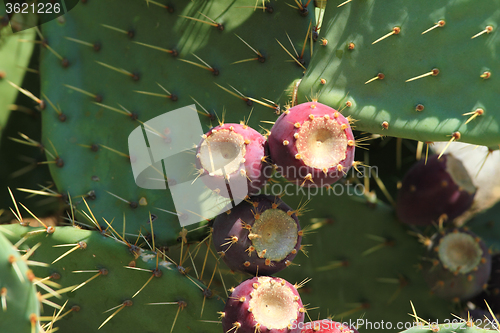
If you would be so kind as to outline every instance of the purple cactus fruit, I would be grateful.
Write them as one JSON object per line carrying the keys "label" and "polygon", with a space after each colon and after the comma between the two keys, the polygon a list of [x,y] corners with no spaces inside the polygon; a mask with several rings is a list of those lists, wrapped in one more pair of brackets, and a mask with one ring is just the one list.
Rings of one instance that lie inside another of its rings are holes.
{"label": "purple cactus fruit", "polygon": [[213,128],[203,136],[197,150],[196,166],[202,179],[206,186],[220,195],[228,198],[232,197],[242,199],[249,195],[257,194],[271,175],[264,172],[265,162],[265,150],[264,145],[266,141],[262,135],[250,127],[244,124],[237,124],[227,123]]}
{"label": "purple cactus fruit", "polygon": [[279,173],[290,181],[306,187],[323,187],[331,184],[342,178],[353,164],[355,140],[348,120],[341,113],[330,107],[314,101],[295,106],[284,112],[277,120],[271,130],[268,140],[271,158]]}
{"label": "purple cactus fruit", "polygon": [[303,323],[305,310],[298,292],[296,288],[284,279],[265,276],[261,276],[246,280],[237,286],[232,292],[228,299],[222,315],[222,323],[224,332],[253,333],[257,332],[264,333],[299,333],[301,324]]}
{"label": "purple cactus fruit", "polygon": [[465,228],[445,231],[434,235],[429,246],[430,256],[422,263],[425,279],[430,286],[433,293],[443,298],[459,300],[467,300],[477,295],[487,286],[487,282],[491,272],[492,261],[490,252],[484,242],[476,235]]}
{"label": "purple cactus fruit", "polygon": [[429,156],[426,164],[424,159],[416,163],[408,172],[403,179],[401,187],[398,194],[396,209],[398,217],[401,221],[407,224],[420,226],[436,224],[440,221],[451,221],[465,212],[471,205],[473,201],[476,189],[467,171],[460,160],[456,159],[453,155],[447,154],[438,159],[438,155]]}
{"label": "purple cactus fruit", "polygon": [[302,233],[296,213],[278,197],[262,196],[251,197],[234,208],[217,216],[213,225],[213,241],[216,249],[231,270],[245,272],[255,275],[271,275],[283,269],[291,264],[301,245]]}
{"label": "purple cactus fruit", "polygon": [[[500,313],[500,254],[496,254],[492,256],[492,267],[491,274],[488,281],[488,285],[487,289],[480,294],[474,298],[473,303],[477,306],[487,311],[486,302],[487,302],[493,312],[497,314]],[[479,316],[478,319],[482,319]]]}
{"label": "purple cactus fruit", "polygon": [[352,327],[342,323],[333,321],[328,319],[324,319],[322,320],[318,320],[310,322],[304,323],[301,333],[360,333],[356,329]]}

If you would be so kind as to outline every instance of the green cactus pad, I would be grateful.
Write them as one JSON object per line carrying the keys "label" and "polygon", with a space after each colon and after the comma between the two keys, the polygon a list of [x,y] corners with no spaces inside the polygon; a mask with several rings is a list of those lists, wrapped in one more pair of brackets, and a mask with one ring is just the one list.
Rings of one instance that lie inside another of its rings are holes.
{"label": "green cactus pad", "polygon": [[[474,1],[447,1],[443,2],[427,1],[411,2],[400,0],[383,1],[367,0],[353,0],[338,8],[343,0],[328,1],[320,37],[328,41],[327,45],[315,49],[313,58],[299,89],[299,99],[318,97],[319,101],[335,108],[343,108],[346,102],[353,104],[344,111],[358,121],[355,129],[369,132],[424,141],[448,141],[453,133],[459,131],[461,141],[488,146],[497,149],[500,142],[500,118],[497,111],[497,97],[500,86],[497,76],[500,71],[498,55],[500,12],[500,1],[494,0],[478,3]],[[465,124],[477,109],[482,109],[483,114]],[[423,74],[430,75],[406,82]],[[380,38],[387,35],[385,39],[376,42]]]}
{"label": "green cactus pad", "polygon": [[[204,131],[217,124],[214,112],[228,123],[251,119],[248,124],[259,130],[260,120],[275,120],[274,105],[261,99],[266,98],[282,105],[287,101],[294,81],[302,76],[304,69],[295,63],[279,43],[295,55],[287,34],[300,55],[310,24],[314,25],[312,8],[306,16],[283,2],[266,3],[266,9],[255,7],[255,1],[173,1],[164,6],[165,1],[137,1],[129,2],[106,0],[81,3],[61,19],[42,25],[42,33],[48,44],[42,53],[41,62],[42,91],[57,110],[48,104],[43,121],[44,143],[52,153],[49,161],[53,177],[61,193],[69,193],[79,210],[86,210],[81,197],[86,198],[95,215],[120,224],[126,216],[126,231],[131,239],[149,232],[149,213],[158,216],[154,226],[158,244],[171,244],[177,239],[181,230],[169,190],[150,190],[139,188],[134,181],[127,144],[128,135],[144,122],[178,108],[196,104]],[[174,124],[163,132],[176,145],[174,130],[186,132],[185,128]],[[180,169],[192,182],[196,175],[195,167]],[[303,59],[307,63],[310,57],[310,43],[307,39]],[[270,104],[271,109],[251,101],[248,97]],[[160,167],[154,177],[161,180],[164,176]],[[167,172],[168,181],[181,182]]]}
{"label": "green cactus pad", "polygon": [[[384,332],[397,332],[397,322],[407,323],[413,320],[406,314],[411,311],[410,300],[424,319],[449,319],[455,305],[434,296],[422,277],[422,273],[418,266],[420,257],[425,254],[425,247],[418,242],[416,235],[411,235],[407,227],[398,222],[392,209],[381,202],[369,203],[366,198],[357,196],[362,185],[355,187],[352,182],[341,195],[341,185],[335,185],[329,194],[315,195],[311,191],[311,206],[306,206],[305,210],[312,209],[299,217],[304,233],[303,244],[308,256],[299,253],[291,266],[278,275],[292,282],[298,282],[311,278],[299,291],[304,303],[314,310],[309,311],[310,318],[324,318],[331,315],[332,320],[354,324],[360,319],[365,319],[364,325],[358,328],[359,332],[374,333],[380,330],[368,323],[390,322],[391,327],[383,326]],[[286,197],[282,199],[292,207],[297,207],[302,196]]]}
{"label": "green cactus pad", "polygon": [[21,40],[33,41],[35,33],[34,29],[25,31],[21,34],[16,34],[4,37],[0,29],[0,131],[3,129],[11,110],[11,106],[16,98],[18,91],[7,82],[10,81],[19,86],[25,73],[25,68],[28,64],[30,56],[33,51],[33,43],[19,42]]}
{"label": "green cactus pad", "polygon": [[[205,297],[203,292],[206,288],[201,282],[185,274],[185,270],[159,256],[158,264],[154,253],[106,236],[96,231],[83,230],[72,227],[57,227],[51,235],[42,228],[31,228],[18,225],[2,226],[8,238],[16,242],[23,237],[27,238],[20,249],[31,247],[38,243],[42,244],[29,259],[49,264],[49,267],[33,267],[34,274],[42,279],[51,275],[51,281],[61,284],[62,289],[55,290],[61,292],[61,300],[53,297],[47,299],[61,305],[68,302],[61,312],[61,318],[52,324],[61,331],[84,332],[136,332],[142,331],[161,332],[183,332],[190,331],[219,332],[221,327],[214,323],[207,323],[203,321],[217,321],[217,311],[222,311],[223,303],[219,296]],[[124,307],[116,315],[107,320],[120,307]],[[46,316],[52,316],[52,309],[48,309]]]}
{"label": "green cactus pad", "polygon": [[[54,187],[46,161],[44,149],[40,143],[41,139],[41,115],[36,102],[5,82],[9,86],[4,90],[18,93],[14,101],[9,101],[9,105],[14,107],[16,111],[10,112],[5,128],[1,131],[0,142],[0,160],[5,162],[0,163],[0,183],[2,187],[0,191],[0,209],[5,209],[6,213],[1,216],[0,221],[9,221],[14,218],[9,209],[12,205],[12,199],[6,187],[11,189],[16,199],[20,200],[23,204],[29,206],[31,211],[39,217],[45,217],[60,209],[64,202],[56,196],[34,196],[30,193],[23,193],[15,190],[19,188],[40,190],[44,187]],[[36,96],[40,95],[40,78],[38,74],[28,70],[24,75],[22,82],[14,82],[23,89],[30,92]],[[37,44],[27,66],[32,69],[38,68],[40,52],[40,48]],[[23,37],[29,30],[19,33]],[[0,80],[0,91],[4,91],[2,84]],[[14,56],[18,53],[14,52]]]}
{"label": "green cactus pad", "polygon": [[6,230],[2,227],[0,230],[0,331],[5,332],[34,333],[39,331],[39,323],[40,309],[35,287],[32,282],[33,274],[17,250],[7,238],[2,233]]}
{"label": "green cactus pad", "polygon": [[[358,330],[365,333],[388,332],[398,332],[408,326],[397,327],[398,321],[409,326],[413,320],[408,314],[412,312],[411,303],[413,303],[419,315],[426,320],[453,320],[449,312],[458,313],[459,304],[439,298],[432,294],[431,290],[423,278],[423,273],[419,266],[421,257],[427,254],[424,245],[419,243],[418,237],[408,227],[397,221],[393,209],[379,201],[374,203],[359,195],[361,184],[356,187],[352,181],[349,186],[343,188],[340,183],[336,184],[331,191],[315,192],[289,185],[282,200],[294,209],[298,209],[299,220],[303,231],[302,248],[306,253],[299,252],[290,266],[275,275],[301,286],[298,290],[311,318],[322,318],[331,317],[334,321],[346,323],[350,325],[363,324]],[[228,266],[222,265],[221,267],[226,287],[235,286],[248,277],[242,274],[231,274]],[[279,192],[276,187],[272,188],[268,185],[266,193]],[[304,207],[305,198],[310,198],[311,202]],[[288,182],[275,185],[287,186]],[[384,321],[384,327],[379,326]]]}

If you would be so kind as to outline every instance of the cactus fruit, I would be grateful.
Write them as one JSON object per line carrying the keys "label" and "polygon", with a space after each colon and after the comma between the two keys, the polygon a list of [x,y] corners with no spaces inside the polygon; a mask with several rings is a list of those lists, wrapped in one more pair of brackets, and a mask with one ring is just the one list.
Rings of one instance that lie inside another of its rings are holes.
{"label": "cactus fruit", "polygon": [[284,112],[275,123],[268,138],[270,155],[273,163],[277,166],[278,172],[290,181],[309,187],[324,187],[333,183],[342,178],[352,165],[354,160],[354,137],[348,120],[339,112],[330,107],[314,101],[295,106]]}
{"label": "cactus fruit", "polygon": [[417,162],[408,172],[402,180],[402,185],[398,194],[396,210],[399,219],[406,224],[423,226],[446,221],[451,221],[466,211],[472,204],[476,189],[467,171],[460,160],[449,154],[441,156],[431,155],[427,160],[423,159]]}
{"label": "cactus fruit", "polygon": [[237,328],[237,332],[244,333],[264,332],[267,333],[296,333],[300,332],[299,326],[303,323],[305,311],[299,294],[295,286],[283,279],[264,276],[247,279],[232,290],[223,312],[222,317],[222,325],[225,333],[231,332]]}
{"label": "cactus fruit", "polygon": [[342,107],[347,101],[351,105],[345,111],[358,121],[356,125],[357,130],[395,137],[406,138],[422,141],[448,141],[453,132],[462,141],[498,149],[500,118],[496,112],[499,82],[493,78],[500,69],[496,47],[500,39],[498,32],[500,8],[500,0],[486,1],[479,6],[473,0],[423,3],[403,0],[377,1],[338,1],[328,1],[319,38],[328,42],[317,46],[298,91],[299,102],[305,101],[309,95],[318,96],[319,102],[335,107]]}
{"label": "cactus fruit", "polygon": [[[264,167],[267,166],[264,145],[266,141],[262,135],[252,128],[245,124],[229,124],[220,125],[213,128],[203,136],[197,150],[197,167],[205,185],[217,193],[225,197],[235,197],[241,199],[248,195],[255,195],[263,187],[272,172],[265,172]],[[226,181],[230,184],[226,187]]]}
{"label": "cactus fruit", "polygon": [[304,328],[303,327],[301,333],[359,333],[355,328],[351,327],[339,322],[332,321],[332,320],[325,319],[323,320],[318,320],[302,324]]}
{"label": "cactus fruit", "polygon": [[423,264],[425,278],[434,293],[439,296],[445,298],[459,300],[465,300],[477,295],[487,287],[487,282],[490,275],[492,263],[491,255],[487,247],[479,237],[467,229],[453,229],[438,233],[433,236],[429,245],[429,249],[431,253],[431,258],[427,258]]}
{"label": "cactus fruit", "polygon": [[491,274],[488,283],[487,289],[473,299],[472,302],[477,306],[486,310],[485,302],[487,302],[490,307],[495,314],[500,314],[500,254],[492,255],[492,261]]}
{"label": "cactus fruit", "polygon": [[17,250],[1,232],[6,229],[0,229],[0,331],[5,332],[32,333],[39,332],[39,326],[40,308],[34,283],[36,282],[34,273],[28,267],[26,261],[28,259],[22,257]]}
{"label": "cactus fruit", "polygon": [[279,198],[261,195],[249,198],[230,210],[217,216],[213,225],[213,240],[216,250],[222,257],[225,263],[233,270],[262,275],[271,275],[289,266],[301,247],[302,233],[297,214]]}

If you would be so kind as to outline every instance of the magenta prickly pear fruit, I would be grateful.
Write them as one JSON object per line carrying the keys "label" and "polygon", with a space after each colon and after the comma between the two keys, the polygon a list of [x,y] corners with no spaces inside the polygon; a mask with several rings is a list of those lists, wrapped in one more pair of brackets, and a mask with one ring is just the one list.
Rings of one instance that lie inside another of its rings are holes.
{"label": "magenta prickly pear fruit", "polygon": [[460,160],[456,159],[453,155],[447,154],[438,159],[438,155],[429,156],[426,164],[424,159],[416,163],[408,172],[403,179],[401,187],[398,194],[396,209],[398,217],[401,221],[407,224],[424,226],[427,225],[437,224],[441,221],[450,221],[464,213],[471,205],[473,201],[476,189],[467,171]]}
{"label": "magenta prickly pear fruit", "polygon": [[277,171],[287,179],[302,186],[311,187],[323,187],[331,184],[342,178],[353,164],[355,140],[348,120],[341,113],[326,105],[313,101],[295,106],[284,112],[277,120],[273,126],[268,139],[270,155],[273,162],[277,166]]}
{"label": "magenta prickly pear fruit", "polygon": [[198,146],[196,158],[198,172],[206,186],[220,195],[228,198],[230,197],[243,199],[247,195],[257,194],[265,184],[270,175],[266,175],[264,168],[266,166],[264,145],[266,140],[261,134],[245,124],[228,123],[217,126],[206,133]]}
{"label": "magenta prickly pear fruit", "polygon": [[241,203],[234,208],[217,216],[213,225],[213,241],[216,249],[226,263],[232,270],[245,272],[255,275],[271,275],[283,269],[291,264],[301,245],[302,233],[296,213],[278,197],[262,196],[251,197]]}
{"label": "magenta prickly pear fruit", "polygon": [[222,315],[222,323],[224,332],[251,333],[259,332],[264,333],[300,333],[300,327],[303,323],[305,310],[298,292],[296,288],[284,279],[265,276],[261,276],[246,280],[233,289],[231,294],[228,299]]}
{"label": "magenta prickly pear fruit", "polygon": [[327,319],[322,320],[318,320],[306,323],[304,323],[301,333],[360,333],[355,329],[342,323],[337,322]]}
{"label": "magenta prickly pear fruit", "polygon": [[427,258],[423,263],[425,278],[431,287],[433,293],[443,298],[459,300],[466,300],[475,296],[487,287],[487,282],[491,272],[492,261],[490,253],[484,242],[477,235],[464,228],[450,230],[437,234],[432,237],[429,247],[431,254],[431,258]]}
{"label": "magenta prickly pear fruit", "polygon": [[[500,254],[495,254],[497,255],[492,256],[492,263],[491,274],[487,284],[488,284],[487,289],[477,296],[473,301],[475,305],[487,311],[485,300],[492,310],[496,314],[500,313]],[[482,318],[482,316],[476,318]]]}

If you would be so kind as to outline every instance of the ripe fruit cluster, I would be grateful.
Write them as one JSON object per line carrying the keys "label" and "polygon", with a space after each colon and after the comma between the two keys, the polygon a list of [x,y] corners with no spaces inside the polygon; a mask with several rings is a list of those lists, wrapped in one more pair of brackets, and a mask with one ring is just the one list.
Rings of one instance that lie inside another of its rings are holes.
{"label": "ripe fruit cluster", "polygon": [[215,219],[213,225],[213,239],[216,250],[230,269],[251,274],[257,277],[245,281],[234,289],[226,304],[222,317],[224,332],[234,331],[243,332],[301,332],[305,310],[295,286],[282,279],[269,276],[289,266],[301,247],[302,232],[297,213],[280,198],[257,194],[274,172],[279,174],[297,185],[308,187],[325,187],[339,180],[353,164],[354,154],[354,137],[347,118],[328,106],[315,102],[301,104],[284,111],[275,123],[267,139],[256,131],[244,124],[223,124],[213,128],[203,136],[197,150],[197,167],[205,185],[220,196],[241,201],[237,206],[227,205]]}
{"label": "ripe fruit cluster", "polygon": [[348,119],[339,112],[323,104],[314,101],[295,106],[283,112],[273,126],[267,139],[256,131],[245,124],[222,124],[213,128],[204,135],[197,149],[196,162],[199,173],[205,185],[216,193],[227,198],[244,198],[248,195],[256,195],[275,171],[297,185],[309,187],[326,187],[341,179],[353,164],[355,140]]}

